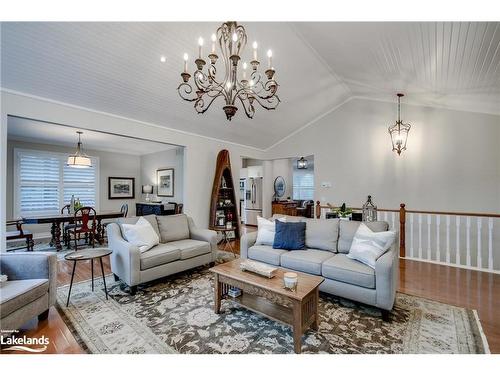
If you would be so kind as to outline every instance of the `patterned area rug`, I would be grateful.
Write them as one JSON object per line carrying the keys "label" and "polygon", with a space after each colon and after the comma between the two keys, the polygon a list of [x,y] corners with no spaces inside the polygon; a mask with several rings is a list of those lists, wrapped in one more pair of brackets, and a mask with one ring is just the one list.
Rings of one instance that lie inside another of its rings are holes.
{"label": "patterned area rug", "polygon": [[[58,309],[82,347],[91,353],[293,353],[292,330],[287,326],[270,320],[226,300],[222,304],[222,314],[218,315],[213,312],[213,297],[212,276],[207,267],[202,267],[143,285],[135,296],[130,296],[123,285],[113,280],[112,276],[107,277],[110,298],[106,301],[101,279],[96,281],[96,292],[91,292],[89,280],[74,285],[69,308],[65,306],[69,286],[59,287],[58,292]],[[302,353],[485,353],[489,352],[477,315],[474,311],[403,294],[399,294],[389,322],[383,322],[377,309],[332,296],[322,294],[320,300],[320,326],[317,332],[310,330],[303,336]]]}

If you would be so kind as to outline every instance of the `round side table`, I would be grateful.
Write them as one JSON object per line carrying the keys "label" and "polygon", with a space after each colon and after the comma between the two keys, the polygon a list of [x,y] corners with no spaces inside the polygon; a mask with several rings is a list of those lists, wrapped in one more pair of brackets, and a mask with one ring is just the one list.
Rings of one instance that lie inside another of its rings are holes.
{"label": "round side table", "polygon": [[106,284],[102,258],[111,254],[112,250],[105,248],[96,248],[94,249],[90,249],[80,250],[68,253],[64,256],[65,260],[73,261],[73,266],[70,285],[67,301],[67,306],[69,306],[69,302],[73,283],[76,265],[78,261],[90,260],[91,264],[92,286],[92,291],[94,291],[94,278],[93,265],[94,259],[99,259],[102,276],[103,280],[106,299],[108,299],[107,289]]}

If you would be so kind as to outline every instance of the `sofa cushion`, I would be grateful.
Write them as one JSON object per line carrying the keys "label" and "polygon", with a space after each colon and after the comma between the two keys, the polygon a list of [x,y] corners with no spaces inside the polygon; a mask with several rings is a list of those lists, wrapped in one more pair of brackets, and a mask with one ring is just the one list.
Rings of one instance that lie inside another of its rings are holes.
{"label": "sofa cushion", "polygon": [[299,250],[287,252],[281,256],[281,266],[287,268],[308,273],[317,275],[321,275],[321,268],[323,262],[328,259],[336,255],[329,252],[320,250],[310,249],[305,250]]}
{"label": "sofa cushion", "polygon": [[[348,253],[351,247],[352,241],[357,230],[361,222],[355,221],[340,220],[339,230],[338,251],[340,253]],[[372,231],[376,232],[387,231],[389,228],[389,224],[384,221],[377,221],[373,222],[364,222]]]}
{"label": "sofa cushion", "polygon": [[331,279],[367,288],[375,289],[375,274],[374,269],[360,262],[349,258],[344,254],[338,254],[322,263],[322,276]]}
{"label": "sofa cushion", "polygon": [[121,223],[122,230],[122,234],[125,240],[130,243],[138,247],[141,253],[146,251],[159,244],[159,236],[153,228],[149,221],[148,221],[142,217],[140,217],[136,224]]}
{"label": "sofa cushion", "polygon": [[32,302],[39,298],[48,292],[49,286],[49,281],[46,279],[28,279],[24,280],[17,280],[7,281],[1,284],[0,295],[0,318],[3,318],[15,311]]}
{"label": "sofa cushion", "polygon": [[391,247],[395,240],[396,233],[393,231],[388,231],[374,232],[363,223],[361,223],[355,235],[349,252],[346,256],[349,258],[354,259],[369,266],[375,270],[376,260],[381,256]]}
{"label": "sofa cushion", "polygon": [[332,252],[337,252],[337,245],[339,229],[339,219],[305,219],[306,225],[306,235],[305,244],[307,248],[331,251]]}
{"label": "sofa cushion", "polygon": [[[136,224],[137,222],[141,217],[141,216],[137,217],[127,217],[117,218],[116,223],[120,226],[120,230],[122,230],[122,224]],[[152,214],[150,215],[142,216],[142,219],[143,218],[149,222],[155,231],[158,236],[160,236],[160,234],[158,224],[156,217],[156,215]],[[122,231],[122,235],[123,235],[123,231]]]}
{"label": "sofa cushion", "polygon": [[270,220],[274,221],[275,220],[280,220],[284,222],[299,222],[303,221],[304,218],[299,216],[294,216],[279,214],[273,214],[273,215]]}
{"label": "sofa cushion", "polygon": [[177,248],[180,249],[180,258],[181,260],[192,258],[201,255],[206,254],[211,252],[210,243],[203,241],[196,240],[190,239],[185,239],[183,240],[173,241],[168,244]]}
{"label": "sofa cushion", "polygon": [[140,264],[141,270],[145,270],[154,267],[169,263],[180,259],[180,255],[181,253],[179,248],[168,244],[160,244],[141,254],[140,259]]}
{"label": "sofa cushion", "polygon": [[187,216],[184,214],[175,215],[157,216],[158,225],[160,233],[160,242],[165,243],[173,241],[181,240],[189,238],[189,229]]}
{"label": "sofa cushion", "polygon": [[305,249],[305,235],[306,223],[302,222],[295,222],[291,223],[283,222],[280,220],[276,220],[276,232],[273,244],[273,248],[277,249],[296,250],[300,250]]}
{"label": "sofa cushion", "polygon": [[270,220],[257,216],[257,221],[258,227],[257,238],[255,243],[258,245],[273,245],[276,231],[276,224],[274,220]]}
{"label": "sofa cushion", "polygon": [[274,249],[270,246],[266,245],[254,245],[248,249],[248,258],[258,261],[278,266],[280,265],[280,258],[282,254],[288,253],[287,250],[278,249]]}

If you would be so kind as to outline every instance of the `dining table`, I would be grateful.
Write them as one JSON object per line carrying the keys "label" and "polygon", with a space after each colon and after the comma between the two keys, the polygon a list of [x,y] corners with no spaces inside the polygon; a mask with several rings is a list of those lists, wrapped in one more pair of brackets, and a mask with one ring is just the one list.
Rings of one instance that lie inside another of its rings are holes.
{"label": "dining table", "polygon": [[[51,224],[51,239],[50,246],[56,247],[57,251],[62,250],[61,237],[61,227],[66,223],[70,224],[75,222],[75,215],[73,214],[63,213],[65,214],[55,214],[41,215],[22,217],[22,222],[25,224]],[[96,225],[96,238],[101,245],[103,242],[105,225],[103,225],[102,220],[107,219],[114,219],[123,217],[123,212],[117,211],[100,211],[95,213]],[[94,214],[90,214],[90,218],[94,218]]]}

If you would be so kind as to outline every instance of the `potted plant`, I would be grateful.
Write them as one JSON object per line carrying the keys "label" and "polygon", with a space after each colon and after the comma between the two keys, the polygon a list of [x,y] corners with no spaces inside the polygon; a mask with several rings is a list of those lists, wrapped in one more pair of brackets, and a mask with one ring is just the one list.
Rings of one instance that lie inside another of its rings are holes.
{"label": "potted plant", "polygon": [[353,211],[351,208],[348,207],[347,208],[345,203],[344,202],[341,206],[341,207],[334,208],[334,212],[336,212],[340,220],[350,220],[351,215]]}

